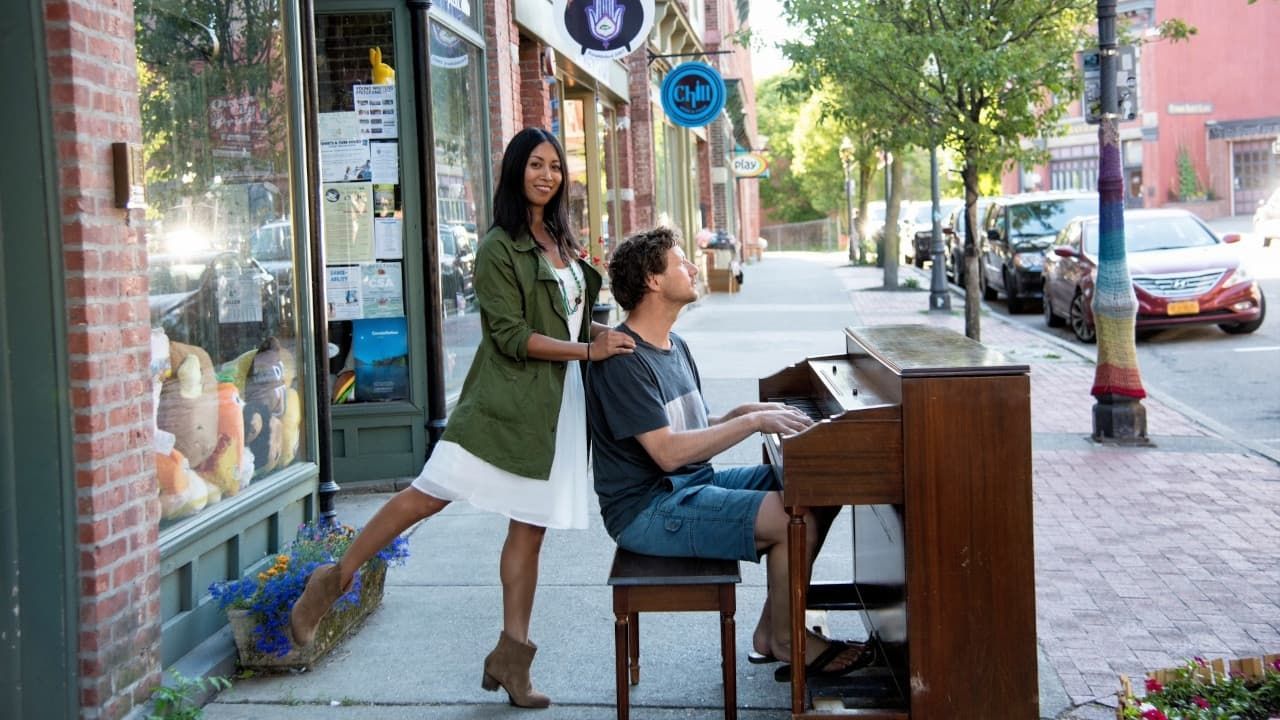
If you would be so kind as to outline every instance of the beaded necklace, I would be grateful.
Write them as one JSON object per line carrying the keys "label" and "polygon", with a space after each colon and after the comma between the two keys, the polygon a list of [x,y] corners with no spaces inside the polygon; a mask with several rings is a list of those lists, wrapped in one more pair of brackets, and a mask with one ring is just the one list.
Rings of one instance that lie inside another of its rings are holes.
{"label": "beaded necklace", "polygon": [[561,275],[542,252],[542,259],[552,271],[560,287],[566,313],[566,317],[570,317],[576,312],[583,301],[583,286],[582,281],[573,261],[567,262],[566,267],[573,279],[576,291],[571,305],[568,289]]}

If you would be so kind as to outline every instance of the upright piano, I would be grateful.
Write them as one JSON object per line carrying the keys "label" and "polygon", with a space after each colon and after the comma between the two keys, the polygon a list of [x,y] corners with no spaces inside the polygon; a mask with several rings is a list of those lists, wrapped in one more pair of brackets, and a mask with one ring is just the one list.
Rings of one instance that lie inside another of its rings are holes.
{"label": "upright piano", "polygon": [[[764,437],[764,458],[781,470],[784,503],[790,515],[789,552],[793,646],[791,712],[793,720],[847,715],[874,720],[1022,720],[1039,717],[1035,629],[1029,369],[953,331],[922,325],[897,325],[845,329],[846,354],[808,358],[758,382],[760,400],[785,402],[807,411],[816,423],[796,435]],[[804,677],[804,608],[850,609],[862,613],[883,662],[876,670],[886,691],[875,698],[855,697],[859,670],[848,676],[854,695],[823,697],[822,710],[812,706]],[[854,545],[851,582],[811,583],[806,558],[804,516],[807,507],[852,505]]]}

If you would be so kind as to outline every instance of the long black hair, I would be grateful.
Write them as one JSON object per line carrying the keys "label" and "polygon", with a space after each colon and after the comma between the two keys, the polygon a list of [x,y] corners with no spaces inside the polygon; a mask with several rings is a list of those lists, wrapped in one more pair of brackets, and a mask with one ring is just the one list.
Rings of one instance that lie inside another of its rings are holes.
{"label": "long black hair", "polygon": [[567,204],[568,165],[561,145],[553,134],[541,128],[529,127],[518,132],[511,140],[504,151],[499,179],[493,202],[494,214],[493,227],[502,227],[513,239],[529,227],[529,206],[524,187],[526,166],[533,150],[543,143],[550,143],[556,152],[560,163],[562,178],[558,189],[543,210],[543,225],[556,243],[560,255],[566,262],[581,255],[581,247],[571,233]]}

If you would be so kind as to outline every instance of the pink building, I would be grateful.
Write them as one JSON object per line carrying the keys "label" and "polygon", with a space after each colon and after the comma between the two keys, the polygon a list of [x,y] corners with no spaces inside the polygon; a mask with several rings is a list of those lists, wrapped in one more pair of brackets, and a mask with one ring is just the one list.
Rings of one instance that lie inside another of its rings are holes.
{"label": "pink building", "polygon": [[[1134,119],[1121,123],[1122,156],[1126,183],[1126,201],[1130,207],[1162,207],[1186,204],[1203,218],[1251,214],[1261,200],[1280,185],[1280,59],[1280,4],[1186,0],[1121,0],[1119,10],[1129,23],[1129,33],[1144,40],[1137,50],[1135,75],[1138,103]],[[1078,101],[1061,123],[1067,134],[1044,141],[1051,158],[1049,164],[1006,173],[1003,186],[1006,192],[1042,189],[1095,189],[1098,165],[1097,126],[1086,124]],[[1158,38],[1156,27],[1174,17],[1185,21],[1198,30],[1188,41],[1174,42]],[[1183,180],[1178,157],[1184,153],[1196,177]]]}

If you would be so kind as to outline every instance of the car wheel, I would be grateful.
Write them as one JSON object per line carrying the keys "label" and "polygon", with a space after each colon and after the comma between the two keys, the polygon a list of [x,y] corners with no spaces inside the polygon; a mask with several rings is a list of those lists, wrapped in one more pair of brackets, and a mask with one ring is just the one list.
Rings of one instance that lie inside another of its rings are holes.
{"label": "car wheel", "polygon": [[1068,317],[1068,322],[1077,339],[1085,343],[1092,343],[1096,341],[1096,328],[1088,322],[1086,300],[1083,294],[1077,291],[1070,305]]}
{"label": "car wheel", "polygon": [[997,299],[998,295],[997,291],[989,287],[986,277],[986,271],[980,267],[979,283],[982,294],[984,300],[991,301]]}
{"label": "car wheel", "polygon": [[1045,322],[1048,327],[1060,327],[1064,325],[1064,320],[1060,317],[1056,315],[1052,308],[1047,286],[1044,287],[1042,304]]}
{"label": "car wheel", "polygon": [[1265,297],[1260,294],[1260,313],[1257,319],[1249,322],[1229,324],[1220,324],[1219,328],[1225,332],[1231,334],[1249,334],[1254,332],[1260,328],[1265,318],[1266,308]]}
{"label": "car wheel", "polygon": [[1022,312],[1025,308],[1025,299],[1019,296],[1017,292],[1016,286],[1009,274],[1005,271],[1003,278],[1007,300],[1007,306],[1010,314],[1014,314]]}

